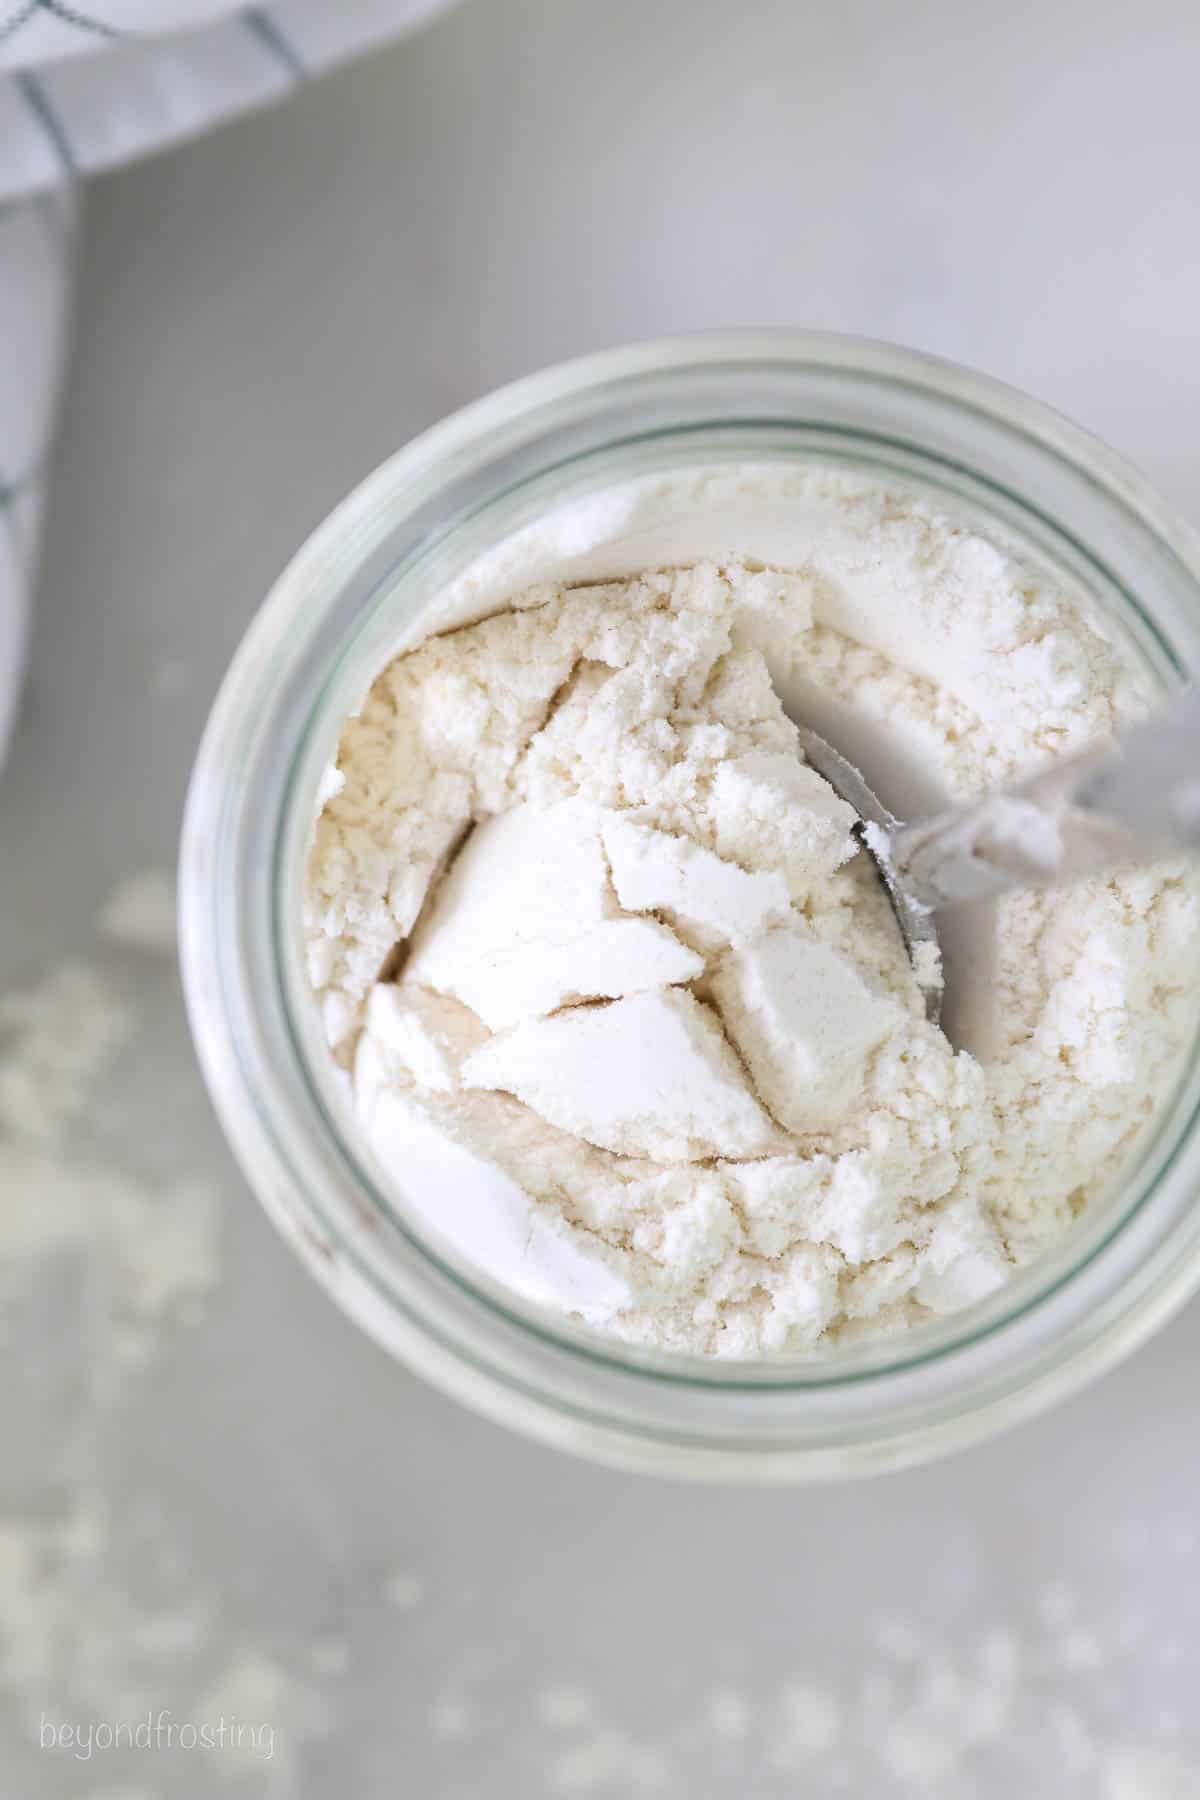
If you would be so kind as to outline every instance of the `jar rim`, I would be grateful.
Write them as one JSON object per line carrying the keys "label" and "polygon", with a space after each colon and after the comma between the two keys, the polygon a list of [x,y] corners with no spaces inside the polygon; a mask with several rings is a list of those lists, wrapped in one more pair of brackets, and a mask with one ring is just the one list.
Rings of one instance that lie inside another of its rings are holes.
{"label": "jar rim", "polygon": [[[296,945],[295,861],[310,825],[318,756],[314,722],[335,712],[334,695],[397,585],[396,532],[415,568],[428,555],[449,491],[488,472],[470,518],[495,532],[497,505],[625,440],[604,438],[612,416],[637,409],[656,380],[745,379],[752,370],[758,391],[806,375],[933,398],[953,416],[995,427],[1069,469],[1097,508],[1135,520],[1200,623],[1200,563],[1189,534],[1109,450],[1019,391],[917,352],[830,334],[755,332],[675,339],[603,353],[524,379],[438,424],[371,474],[321,525],[279,578],[235,658],[209,720],[189,795],[181,856],[181,958],[194,1035],[216,1107],[252,1185],[312,1269],[375,1335],[482,1409],[591,1454],[643,1467],[798,1475],[896,1465],[968,1440],[1080,1379],[1116,1358],[1200,1283],[1200,1228],[1164,1257],[1163,1231],[1135,1230],[1151,1201],[1176,1179],[1200,1118],[1198,1044],[1137,1164],[1150,1172],[1138,1195],[1075,1255],[1076,1232],[1005,1285],[997,1302],[857,1352],[747,1364],[641,1351],[525,1304],[442,1254],[402,1215],[340,1128]],[[869,1419],[817,1422],[816,1438],[775,1416],[778,1400],[873,1388],[884,1402],[902,1401],[912,1415],[898,1432]],[[268,794],[249,785],[235,746],[249,747],[266,690],[278,690],[282,659],[296,678],[276,716],[286,722],[291,757]],[[771,1420],[691,1420],[681,1443],[660,1407],[638,1418],[630,1410],[630,1379],[669,1394],[708,1395],[727,1413],[730,1401],[767,1397]],[[982,1364],[1001,1337],[1025,1336],[1021,1378],[992,1364],[974,1369],[965,1406],[948,1393],[902,1395],[897,1387],[947,1362]],[[1068,531],[1065,539],[1141,616],[1177,671],[1189,664],[1105,557]],[[1143,1295],[1136,1308],[1108,1289],[1083,1295],[1086,1272],[1134,1247]],[[470,1305],[499,1313],[502,1333],[484,1334],[486,1355],[508,1354],[510,1366],[469,1373],[481,1347],[441,1285],[448,1278]],[[260,857],[269,853],[271,904],[260,878],[250,899],[245,878],[246,833],[255,801],[274,804],[273,835],[253,837]],[[584,414],[597,441],[557,462],[547,460],[546,413],[562,415],[575,427]],[[551,1378],[535,1361],[543,1353],[619,1379],[620,1393],[580,1398],[578,1376]],[[438,1277],[416,1306],[412,1281],[396,1286],[395,1230]],[[299,1156],[282,1152],[282,1116],[326,1137]],[[328,629],[353,577],[361,589],[352,629]],[[497,469],[510,473],[513,434],[535,470],[497,490]],[[671,442],[680,428],[663,425],[642,437]],[[268,1005],[261,978],[273,969],[277,991]],[[962,469],[971,484],[993,490],[979,469]],[[341,663],[320,666],[340,634]],[[908,442],[924,467],[937,452]],[[372,565],[382,549],[391,587]],[[369,1194],[377,1216],[362,1214],[361,1194]],[[451,507],[450,537],[466,523]],[[791,422],[779,417],[754,428],[776,430]],[[518,1356],[510,1330],[529,1340]]]}

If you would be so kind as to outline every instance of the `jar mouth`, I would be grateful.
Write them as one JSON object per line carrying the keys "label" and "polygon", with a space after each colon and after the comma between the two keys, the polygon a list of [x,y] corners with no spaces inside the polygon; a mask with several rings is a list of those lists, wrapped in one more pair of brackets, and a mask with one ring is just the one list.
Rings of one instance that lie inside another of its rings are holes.
{"label": "jar mouth", "polygon": [[[1188,538],[1108,451],[1020,394],[930,358],[833,336],[763,333],[640,346],[534,377],[449,420],[378,470],[323,524],[280,579],[243,644],[214,708],[190,793],[182,856],[182,958],[194,1033],[219,1112],[254,1186],[314,1270],[378,1335],[479,1404],[463,1371],[497,1357],[482,1373],[565,1417],[603,1417],[605,1430],[661,1443],[671,1432],[662,1414],[628,1417],[632,1389],[689,1394],[698,1403],[759,1395],[773,1412],[756,1427],[717,1418],[710,1428],[741,1457],[780,1449],[791,1430],[773,1411],[776,1402],[856,1391],[906,1409],[904,1461],[990,1428],[1026,1388],[1051,1396],[1077,1364],[1076,1382],[1141,1338],[1200,1281],[1200,1226],[1189,1227],[1187,1159],[1200,1117],[1200,1038],[1113,1192],[1096,1200],[1063,1239],[982,1304],[900,1335],[801,1357],[738,1362],[643,1348],[529,1304],[491,1281],[415,1222],[350,1125],[302,966],[297,901],[320,777],[345,717],[394,650],[400,623],[422,612],[455,569],[565,496],[593,491],[634,470],[749,461],[838,464],[917,488],[1024,545],[1087,588],[1163,685],[1178,685],[1197,657],[1200,588]],[[576,1384],[591,1371],[619,1385],[581,1403]],[[868,1461],[882,1430],[862,1417],[856,1429]],[[1164,625],[1160,584],[1169,576],[1176,617]],[[962,1383],[975,1394],[975,1431],[966,1431]],[[809,1457],[835,1436],[817,1420]],[[1153,612],[1134,571],[1155,579]],[[684,1433],[691,1444],[711,1429],[697,1417]],[[412,1331],[436,1348],[414,1359]]]}

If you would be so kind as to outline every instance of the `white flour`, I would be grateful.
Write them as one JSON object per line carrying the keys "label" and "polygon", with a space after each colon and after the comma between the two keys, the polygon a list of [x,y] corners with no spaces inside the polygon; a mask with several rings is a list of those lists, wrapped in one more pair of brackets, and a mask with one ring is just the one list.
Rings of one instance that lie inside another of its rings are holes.
{"label": "white flour", "polygon": [[[225,1570],[197,1568],[193,1540],[143,1483],[119,1485],[127,1452],[121,1427],[129,1409],[157,1408],[170,1435],[192,1429],[186,1413],[152,1384],[181,1324],[196,1324],[220,1279],[219,1193],[211,1181],[185,1171],[153,1180],[125,1165],[141,1146],[111,1091],[115,1064],[145,1048],[146,1023],[132,1006],[111,956],[63,959],[39,981],[0,994],[0,1336],[11,1348],[0,1526],[0,1683],[9,1743],[43,1760],[38,1792],[66,1786],[90,1800],[154,1800],[187,1784],[188,1766],[199,1762],[197,1792],[235,1786],[272,1796],[294,1795],[306,1743],[327,1729],[330,1712],[320,1681],[331,1677],[329,1644],[313,1645],[304,1674],[296,1651],[245,1640],[237,1596]],[[167,878],[149,873],[121,887],[99,922],[103,933],[148,954],[169,953]],[[182,1741],[152,1735],[198,1722],[221,1738],[190,1758]],[[15,1354],[33,1315],[41,1323],[38,1357],[18,1374]],[[78,1736],[51,1747],[46,1734],[69,1726]],[[149,1774],[148,1784],[120,1778],[136,1768]]]}
{"label": "white flour", "polygon": [[[664,1671],[624,1676],[585,1647],[544,1674],[524,1705],[507,1657],[496,1655],[491,1673],[457,1681],[429,1711],[432,1738],[443,1708],[453,1705],[466,1726],[455,1745],[459,1768],[484,1766],[513,1740],[514,1722],[527,1710],[529,1751],[542,1765],[538,1791],[553,1795],[695,1794],[729,1790],[767,1795],[892,1796],[906,1800],[964,1800],[964,1796],[1028,1795],[1033,1800],[1194,1800],[1200,1779],[1193,1735],[1165,1708],[1150,1731],[1131,1725],[1131,1700],[1165,1648],[1186,1656],[1187,1628],[1145,1615],[1132,1598],[1120,1612],[1065,1592],[1066,1617],[1050,1620],[1017,1596],[1005,1610],[944,1636],[931,1615],[916,1621],[877,1617],[860,1607],[818,1640],[799,1626],[800,1653],[752,1638],[746,1645],[702,1638]],[[1093,1659],[1083,1668],[1072,1646],[1081,1638],[1093,1645]]]}
{"label": "white flour", "polygon": [[173,881],[166,870],[150,869],[125,879],[111,894],[100,917],[99,926],[103,937],[147,953],[173,957],[176,950],[176,900]]}
{"label": "white flour", "polygon": [[439,624],[508,608],[430,639],[391,662],[345,729],[316,829],[307,906],[311,978],[366,1135],[413,1205],[494,1278],[635,1341],[735,1357],[801,1351],[915,1323],[978,1300],[1063,1233],[1126,1159],[1192,1028],[1200,939],[1195,885],[1175,866],[1004,901],[982,933],[992,971],[975,1020],[985,1060],[958,1051],[930,1024],[873,870],[850,838],[853,814],[801,759],[773,682],[818,714],[886,727],[885,763],[913,769],[928,795],[964,796],[1102,735],[1147,704],[1131,666],[1077,603],[993,545],[910,498],[820,471],[754,470],[693,474],[621,491],[507,545],[444,601]]}
{"label": "white flour", "polygon": [[83,1382],[95,1404],[108,1403],[135,1366],[152,1356],[166,1322],[200,1301],[217,1280],[217,1197],[210,1182],[190,1175],[154,1185],[99,1152],[94,1136],[97,1085],[136,1030],[136,1017],[92,964],[64,959],[40,984],[0,995],[0,1316],[58,1259],[75,1257],[87,1272],[88,1304],[80,1309],[90,1328]]}

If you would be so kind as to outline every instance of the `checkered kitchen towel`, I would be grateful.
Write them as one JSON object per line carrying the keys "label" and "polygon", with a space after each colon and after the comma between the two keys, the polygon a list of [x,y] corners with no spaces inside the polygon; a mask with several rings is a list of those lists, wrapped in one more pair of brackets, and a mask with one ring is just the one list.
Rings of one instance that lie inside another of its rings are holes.
{"label": "checkered kitchen towel", "polygon": [[0,761],[7,743],[19,687],[44,493],[43,476],[69,322],[72,264],[81,206],[79,178],[166,146],[284,95],[308,77],[403,33],[449,4],[452,0],[277,0],[273,5],[235,7],[223,0],[0,0]]}

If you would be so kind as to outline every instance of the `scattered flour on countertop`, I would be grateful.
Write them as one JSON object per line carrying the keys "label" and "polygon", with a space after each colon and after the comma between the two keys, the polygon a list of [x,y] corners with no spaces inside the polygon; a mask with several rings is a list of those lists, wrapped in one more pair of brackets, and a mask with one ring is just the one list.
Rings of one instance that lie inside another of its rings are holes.
{"label": "scattered flour on countertop", "polygon": [[[0,996],[0,1141],[28,1143],[61,1144],[67,1128],[86,1109],[95,1079],[134,1030],[134,1016],[87,963],[65,959],[40,984]],[[36,1213],[36,1206],[22,1207],[22,1213]]]}
{"label": "scattered flour on countertop", "polygon": [[[1142,1594],[1134,1577],[1128,1589],[1077,1613],[1077,1621],[1102,1648],[1100,1663],[1084,1672],[1064,1654],[1065,1633],[1021,1597],[976,1630],[955,1606],[951,1638],[942,1637],[936,1618],[846,1617],[844,1631],[814,1633],[802,1611],[790,1622],[789,1641],[749,1642],[735,1676],[717,1669],[731,1658],[701,1636],[660,1669],[624,1669],[596,1648],[577,1644],[571,1661],[532,1683],[524,1709],[515,1704],[510,1662],[501,1658],[491,1679],[474,1690],[475,1762],[490,1749],[540,1760],[543,1780],[530,1791],[617,1796],[632,1792],[631,1768],[653,1768],[663,1791],[872,1796],[940,1800],[1027,1795],[1036,1800],[1192,1800],[1200,1791],[1200,1742],[1188,1719],[1158,1707],[1159,1655],[1175,1649],[1186,1658],[1190,1626],[1160,1583]],[[527,1745],[518,1734],[522,1709],[527,1716]],[[1180,1562],[1176,1574],[1187,1584],[1192,1570]]]}
{"label": "scattered flour on countertop", "polygon": [[[1168,1717],[1151,1724],[1144,1692],[1148,1642],[1159,1648],[1174,1628],[1184,1646],[1187,1628],[1131,1610],[1088,1614],[1088,1630],[1105,1648],[1102,1665],[1084,1674],[1063,1660],[1060,1635],[1019,1602],[1010,1613],[954,1646],[938,1641],[927,1619],[919,1629],[894,1619],[816,1643],[801,1619],[796,1634],[814,1658],[810,1664],[775,1666],[781,1648],[749,1650],[736,1678],[715,1673],[713,1644],[698,1642],[663,1669],[627,1671],[579,1646],[568,1673],[549,1669],[524,1691],[508,1656],[502,1655],[471,1684],[435,1691],[426,1726],[446,1769],[446,1786],[493,1753],[504,1770],[534,1768],[528,1791],[558,1795],[624,1796],[641,1791],[684,1795],[709,1791],[858,1796],[895,1795],[900,1800],[947,1800],[1020,1794],[1044,1800],[1192,1800],[1200,1790],[1198,1745]],[[464,1723],[457,1734],[443,1729],[447,1716]]]}
{"label": "scattered flour on countertop", "polygon": [[[157,1541],[129,1531],[129,1519],[93,1494],[78,1493],[60,1516],[0,1520],[0,1685],[7,1708],[19,1715],[26,1741],[38,1748],[44,1723],[93,1731],[93,1751],[77,1756],[95,1771],[125,1759],[104,1734],[114,1728],[148,1734],[134,1749],[139,1761],[152,1760],[165,1786],[146,1790],[153,1795],[173,1793],[182,1765],[194,1766],[205,1790],[245,1791],[249,1774],[263,1800],[290,1800],[311,1742],[332,1730],[335,1700],[320,1681],[334,1673],[311,1654],[267,1648],[246,1642],[239,1633],[235,1602],[213,1577],[163,1580],[162,1566],[177,1543],[175,1521],[163,1520],[173,1539]],[[156,1742],[150,1735],[159,1721],[178,1732],[186,1724],[209,1728],[214,1742]]]}
{"label": "scattered flour on countertop", "polygon": [[152,1355],[165,1321],[203,1298],[216,1282],[218,1197],[211,1181],[188,1175],[152,1185],[100,1149],[88,1127],[100,1078],[136,1030],[136,1016],[94,967],[82,961],[63,961],[41,983],[0,997],[0,1308],[28,1290],[34,1272],[67,1253],[79,1260],[90,1300],[84,1312],[91,1332],[83,1374],[95,1403],[115,1392],[130,1365],[144,1362]]}
{"label": "scattered flour on countertop", "polygon": [[[217,1189],[207,1179],[184,1172],[152,1181],[127,1167],[111,1131],[109,1079],[124,1053],[138,1049],[139,1017],[105,970],[87,959],[63,959],[41,979],[0,995],[0,1338],[20,1344],[33,1306],[50,1326],[39,1333],[36,1377],[13,1391],[6,1417],[5,1512],[0,1514],[0,1684],[36,1745],[39,1714],[137,1722],[152,1704],[161,1704],[180,1664],[203,1644],[208,1621],[206,1603],[194,1595],[136,1599],[121,1564],[124,1515],[114,1519],[101,1494],[100,1453],[122,1408],[137,1403],[139,1373],[164,1347],[174,1324],[193,1320],[219,1278]],[[52,1438],[47,1438],[43,1399],[59,1392],[71,1398]],[[22,1395],[31,1389],[43,1407],[22,1408]]]}
{"label": "scattered flour on countertop", "polygon": [[735,1357],[800,1352],[910,1325],[980,1300],[1061,1235],[1128,1156],[1194,1027],[1200,946],[1196,884],[1181,866],[1161,866],[1059,892],[1008,897],[995,910],[986,1063],[958,1051],[929,1022],[877,880],[851,834],[855,815],[803,760],[773,683],[855,709],[949,796],[966,795],[1105,734],[1148,703],[1137,675],[1075,600],[1007,553],[911,497],[815,470],[748,476],[736,490],[776,506],[763,540],[781,562],[778,518],[795,516],[785,567],[762,567],[749,551],[598,581],[512,582],[507,609],[425,641],[392,660],[345,728],[314,832],[306,905],[310,976],[336,1058],[351,1070],[361,1128],[414,1207],[497,1280],[633,1341]]}

